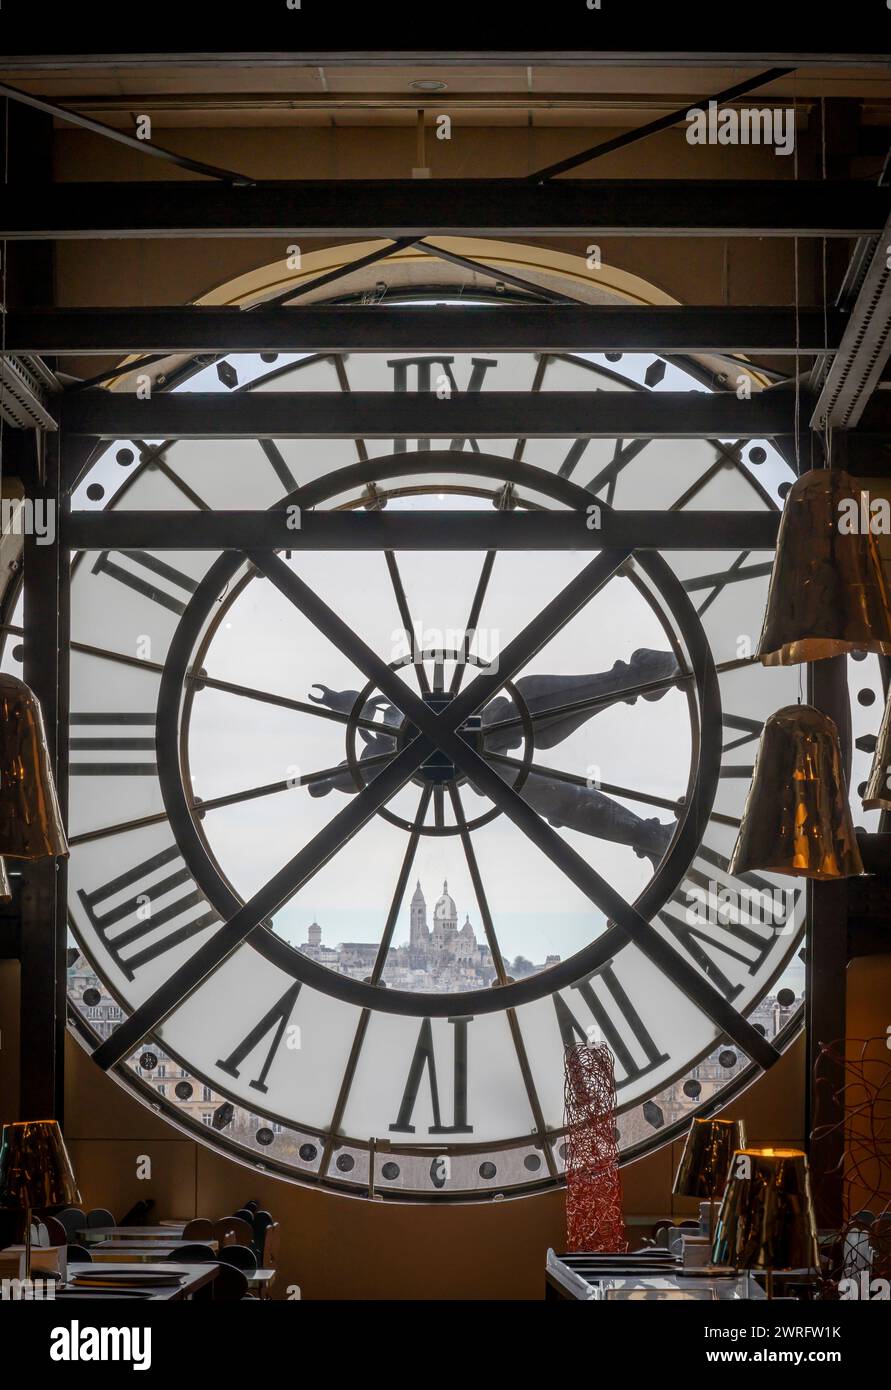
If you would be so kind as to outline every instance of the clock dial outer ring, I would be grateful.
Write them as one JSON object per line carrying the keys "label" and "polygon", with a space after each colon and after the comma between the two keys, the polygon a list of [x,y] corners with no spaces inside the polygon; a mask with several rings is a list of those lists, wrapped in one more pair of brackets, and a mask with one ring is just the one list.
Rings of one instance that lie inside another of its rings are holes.
{"label": "clock dial outer ring", "polygon": [[[253,948],[291,977],[324,994],[362,1008],[417,1017],[443,1017],[489,1013],[522,1006],[590,976],[628,943],[626,933],[614,923],[590,944],[553,967],[497,988],[442,994],[404,991],[372,985],[334,972],[299,952],[261,922],[246,938]],[[171,641],[160,684],[156,725],[157,761],[164,805],[177,843],[199,888],[225,922],[243,905],[221,875],[192,818],[180,773],[179,716],[190,659],[218,596],[246,560],[241,551],[227,551],[212,564],[190,600]],[[647,921],[679,886],[700,844],[716,795],[721,763],[721,699],[717,673],[704,628],[677,576],[659,552],[634,552],[635,561],[657,587],[686,642],[700,713],[699,745],[695,776],[680,828],[667,854],[634,906]],[[508,470],[511,481],[573,508],[583,528],[591,495],[584,488],[547,471],[497,455],[440,450],[378,457],[333,471],[278,501],[270,511],[279,512],[294,502],[306,509],[358,485],[417,473],[450,471],[498,479]]]}

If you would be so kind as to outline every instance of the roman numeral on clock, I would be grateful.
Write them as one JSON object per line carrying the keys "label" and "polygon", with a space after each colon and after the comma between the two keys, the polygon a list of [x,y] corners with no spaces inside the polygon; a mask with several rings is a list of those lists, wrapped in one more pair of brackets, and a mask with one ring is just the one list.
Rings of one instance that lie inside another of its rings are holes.
{"label": "roman numeral on clock", "polygon": [[[198,587],[197,582],[179,570],[146,551],[128,551],[120,555],[119,559],[109,558],[115,552],[103,551],[92,566],[92,573],[104,573],[136,592],[178,615],[183,615],[188,599]],[[169,592],[170,589],[179,590],[181,595]]]}
{"label": "roman numeral on clock", "polygon": [[682,908],[681,914],[662,910],[658,917],[681,947],[728,1000],[733,1000],[743,989],[745,976],[759,973],[775,945],[777,933],[790,925],[800,890],[783,890],[755,873],[736,878],[728,873],[728,859],[704,844],[686,876],[687,889],[679,888],[670,899]]}
{"label": "roman numeral on clock", "polygon": [[[668,1055],[661,1052],[613,969],[613,962],[609,961],[588,978],[572,985],[586,1005],[594,1025],[611,1050],[622,1075],[616,1074],[617,1091],[622,1089],[668,1060]],[[589,1042],[589,1036],[560,993],[554,993],[553,1000],[564,1048],[572,1048],[579,1042]]]}
{"label": "roman numeral on clock", "polygon": [[271,1033],[271,1038],[264,1062],[258,1077],[248,1082],[251,1087],[263,1093],[267,1092],[266,1078],[279,1048],[301,988],[301,983],[297,980],[260,1020],[226,1059],[217,1061],[217,1066],[235,1079],[239,1078],[241,1066],[261,1041]]}
{"label": "roman numeral on clock", "polygon": [[[106,949],[129,980],[133,980],[136,971],[202,932],[221,918],[197,887],[176,846],[171,846],[90,891],[78,890],[78,896],[86,914]],[[158,935],[160,928],[168,928],[162,935]]]}
{"label": "roman numeral on clock", "polygon": [[432,1026],[429,1017],[422,1021],[417,1041],[410,1065],[397,1119],[389,1127],[390,1131],[414,1133],[416,1128],[411,1122],[424,1073],[428,1075],[434,1124],[428,1129],[430,1134],[473,1133],[473,1127],[467,1122],[468,1026],[473,1020],[471,1016],[449,1018],[448,1022],[453,1028],[453,1123],[447,1126],[442,1123]]}
{"label": "roman numeral on clock", "polygon": [[[89,712],[71,714],[70,719],[71,727],[90,731],[70,737],[70,776],[115,776],[150,775],[158,772],[155,757],[155,714],[151,712]],[[139,760],[131,758],[95,760],[80,755],[94,752],[117,754],[140,754]],[[110,732],[117,729],[129,732]]]}

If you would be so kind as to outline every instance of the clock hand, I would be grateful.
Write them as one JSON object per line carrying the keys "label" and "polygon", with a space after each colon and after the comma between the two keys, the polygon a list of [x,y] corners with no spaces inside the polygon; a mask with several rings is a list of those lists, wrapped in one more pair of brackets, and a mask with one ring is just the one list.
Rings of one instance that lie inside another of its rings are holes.
{"label": "clock hand", "polygon": [[520,795],[554,827],[564,827],[608,841],[630,846],[640,858],[647,857],[656,868],[667,849],[675,829],[675,823],[661,823],[657,818],[643,818],[595,788],[531,772],[520,790]]}
{"label": "clock hand", "polygon": [[[673,653],[638,648],[628,662],[617,661],[610,670],[590,675],[536,675],[517,678],[515,685],[534,720],[536,748],[549,749],[562,741],[601,710],[622,701],[633,705],[639,696],[634,687],[668,679],[679,670]],[[516,722],[489,735],[485,744],[485,752],[504,752],[519,746],[522,740],[521,723],[513,700],[507,696],[496,696],[482,711],[482,727],[508,720]],[[335,691],[317,681],[309,692],[309,699],[342,713],[351,711],[360,692],[353,690]],[[367,701],[362,711],[363,718],[381,716],[385,725],[396,727],[403,721],[400,712],[382,696],[376,696]],[[587,700],[596,701],[591,708],[547,717],[548,710]],[[641,698],[651,701],[662,699],[671,686],[643,692]],[[375,736],[360,731],[370,747]],[[383,744],[374,751],[382,751],[390,744]]]}
{"label": "clock hand", "polygon": [[[677,672],[678,666],[674,653],[638,648],[628,662],[617,661],[610,670],[590,675],[541,675],[521,677],[514,682],[534,721],[536,748],[547,749],[561,742],[599,711],[619,702],[634,703],[638,697],[634,686],[667,679]],[[486,738],[484,752],[503,752],[522,743],[522,729],[518,717],[515,726],[495,731]],[[482,727],[516,717],[515,703],[507,696],[497,696],[482,712]],[[591,708],[547,717],[547,710],[586,700],[597,701]],[[643,694],[642,698],[652,701],[661,699],[670,687],[666,686]]]}

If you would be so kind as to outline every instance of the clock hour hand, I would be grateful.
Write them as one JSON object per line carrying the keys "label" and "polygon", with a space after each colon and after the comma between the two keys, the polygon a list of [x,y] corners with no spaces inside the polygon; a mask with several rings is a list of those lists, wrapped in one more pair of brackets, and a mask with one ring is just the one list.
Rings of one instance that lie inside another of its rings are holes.
{"label": "clock hour hand", "polygon": [[[620,702],[635,704],[639,694],[648,701],[661,699],[670,687],[640,692],[633,688],[668,679],[679,671],[674,653],[638,648],[628,662],[617,661],[610,670],[589,675],[543,675],[520,677],[515,683],[518,692],[535,719],[535,748],[548,749],[561,742],[601,710]],[[521,745],[523,737],[522,727],[518,722],[510,727],[494,731],[486,737],[483,752],[504,752]],[[483,731],[489,725],[518,718],[518,710],[509,696],[498,696],[485,707],[482,718]],[[542,713],[550,709],[559,710],[583,701],[591,703],[591,707],[571,710],[548,717]]]}
{"label": "clock hour hand", "polygon": [[531,772],[518,794],[556,828],[564,827],[605,840],[630,846],[640,858],[647,857],[656,867],[666,851],[675,830],[675,822],[663,823],[655,818],[643,818],[595,788]]}

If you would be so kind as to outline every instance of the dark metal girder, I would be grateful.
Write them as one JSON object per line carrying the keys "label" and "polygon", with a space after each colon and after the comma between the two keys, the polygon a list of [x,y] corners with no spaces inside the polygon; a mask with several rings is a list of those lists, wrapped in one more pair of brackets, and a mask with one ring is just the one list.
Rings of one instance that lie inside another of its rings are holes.
{"label": "dark metal girder", "polygon": [[795,400],[792,391],[764,391],[741,401],[734,393],[684,392],[456,392],[441,400],[434,392],[242,392],[227,394],[202,392],[156,393],[146,400],[134,394],[98,390],[71,394],[61,400],[59,424],[63,432],[109,439],[250,438],[356,439],[431,438],[654,438],[761,439],[795,432]]}
{"label": "dark metal girder", "polygon": [[835,351],[846,323],[842,313],[809,308],[799,313],[798,340],[793,307],[641,306],[558,304],[465,308],[449,306],[331,306],[273,310],[208,307],[164,307],[10,310],[5,321],[5,350],[11,353],[60,354],[110,354],[196,352],[410,352],[415,353],[501,351],[560,353],[609,351],[671,353],[694,352],[733,352],[783,354]]}
{"label": "dark metal girder", "polygon": [[891,190],[865,182],[777,181],[557,180],[541,184],[509,179],[411,181],[409,180],[266,182],[234,188],[188,181],[124,183],[57,183],[23,198],[6,189],[0,202],[0,238],[12,240],[195,237],[388,237],[434,235],[579,236],[857,236],[880,232],[891,209]]}
{"label": "dark metal girder", "polygon": [[193,173],[235,184],[248,184],[252,181],[241,174],[199,161],[157,145],[150,139],[140,139],[124,131],[106,125],[78,111],[70,111],[32,93],[23,91],[0,82],[0,96],[27,106],[100,135],[145,155],[152,156]]}
{"label": "dark metal girder", "polygon": [[677,550],[774,549],[780,514],[765,511],[711,512],[604,511],[600,515],[601,528],[588,530],[588,515],[577,511],[302,512],[300,530],[289,529],[287,511],[205,512],[165,511],[72,512],[65,538],[72,549],[97,550],[231,549],[328,550],[567,550],[594,551],[606,547]]}

